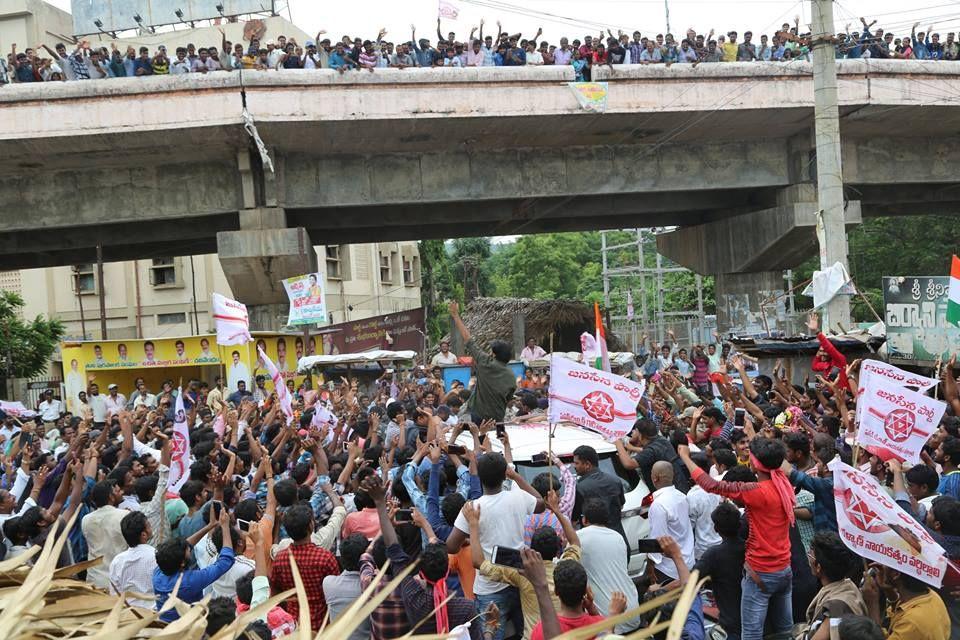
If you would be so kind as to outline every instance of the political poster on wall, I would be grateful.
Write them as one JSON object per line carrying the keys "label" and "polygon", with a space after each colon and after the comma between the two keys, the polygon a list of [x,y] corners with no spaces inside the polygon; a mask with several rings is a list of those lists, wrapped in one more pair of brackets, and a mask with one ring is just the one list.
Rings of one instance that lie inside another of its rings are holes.
{"label": "political poster on wall", "polygon": [[833,473],[836,513],[840,536],[846,545],[859,556],[872,560],[939,588],[947,569],[945,551],[916,520],[897,505],[873,477],[845,464],[837,457],[827,465]]}
{"label": "political poster on wall", "polygon": [[323,276],[317,272],[282,280],[290,303],[288,321],[288,325],[326,324],[328,320]]}
{"label": "political poster on wall", "polygon": [[947,323],[950,276],[901,276],[883,278],[884,306],[884,317],[886,328],[886,344],[890,362],[923,366],[932,366],[939,357],[943,361],[947,361],[952,353],[960,352],[960,328]]}
{"label": "political poster on wall", "polygon": [[637,418],[636,407],[644,392],[645,385],[606,371],[595,369],[561,357],[551,357],[549,403],[549,419],[551,423],[570,422],[600,433],[611,441],[628,434]]}

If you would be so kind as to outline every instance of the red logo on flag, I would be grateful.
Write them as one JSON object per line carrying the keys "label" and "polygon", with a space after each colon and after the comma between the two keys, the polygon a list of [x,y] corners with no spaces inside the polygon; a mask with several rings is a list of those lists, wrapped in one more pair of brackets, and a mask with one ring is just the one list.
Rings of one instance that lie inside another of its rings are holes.
{"label": "red logo on flag", "polygon": [[171,450],[171,457],[174,459],[178,459],[187,455],[187,445],[186,440],[180,432],[174,431],[172,435]]}
{"label": "red logo on flag", "polygon": [[592,392],[581,399],[581,405],[589,416],[601,422],[608,423],[613,422],[614,418],[614,402],[611,396],[600,390]]}
{"label": "red logo on flag", "polygon": [[915,423],[915,417],[913,413],[905,409],[895,409],[888,413],[884,421],[884,429],[888,437],[895,442],[902,442],[907,440],[910,436],[914,429]]}
{"label": "red logo on flag", "polygon": [[849,489],[843,491],[843,502],[845,506],[845,512],[848,518],[853,525],[862,530],[871,533],[880,533],[888,530],[889,528],[869,506],[868,504]]}

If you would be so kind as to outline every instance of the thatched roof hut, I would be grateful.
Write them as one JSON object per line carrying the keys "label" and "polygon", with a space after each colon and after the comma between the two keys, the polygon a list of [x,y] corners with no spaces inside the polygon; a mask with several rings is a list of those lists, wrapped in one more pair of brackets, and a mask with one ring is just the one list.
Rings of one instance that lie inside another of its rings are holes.
{"label": "thatched roof hut", "polygon": [[[538,300],[522,298],[477,298],[469,303],[461,315],[470,332],[478,342],[484,345],[495,339],[512,342],[514,317],[521,316],[525,318],[525,339],[534,338],[546,351],[580,351],[580,335],[585,331],[593,334],[595,330],[594,312],[592,307],[582,302],[567,300]],[[626,345],[608,329],[607,334],[608,347],[610,351],[626,351]]]}

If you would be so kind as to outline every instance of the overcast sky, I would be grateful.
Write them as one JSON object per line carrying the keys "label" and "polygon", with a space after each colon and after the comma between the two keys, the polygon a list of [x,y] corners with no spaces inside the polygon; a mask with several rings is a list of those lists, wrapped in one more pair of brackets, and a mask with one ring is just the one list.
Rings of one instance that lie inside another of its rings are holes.
{"label": "overcast sky", "polygon": [[[532,36],[538,27],[544,28],[543,38],[555,43],[561,36],[582,38],[587,33],[596,34],[600,28],[629,31],[640,30],[644,35],[667,31],[664,0],[447,0],[461,11],[457,20],[444,21],[443,32],[456,31],[458,39],[464,39],[483,17],[488,25],[485,31],[494,30],[499,19],[506,29]],[[372,38],[382,26],[388,30],[387,40],[408,39],[411,22],[417,24],[420,36],[436,40],[435,27],[439,0],[366,0],[355,4],[322,0],[289,0],[293,21],[310,34],[324,28],[332,39],[346,34]],[[803,24],[809,23],[809,0],[668,0],[671,31],[681,33],[691,26],[701,33],[714,28],[719,33],[730,30],[768,32],[799,15]],[[923,30],[932,22],[938,32],[960,31],[960,3],[943,0],[844,0],[835,4],[835,18],[838,31],[849,21],[854,31],[859,28],[859,16],[878,19],[878,25],[898,33],[909,32],[912,22],[919,21]],[[54,5],[69,10],[70,0],[50,0]],[[287,16],[287,0],[276,0],[276,6]]]}

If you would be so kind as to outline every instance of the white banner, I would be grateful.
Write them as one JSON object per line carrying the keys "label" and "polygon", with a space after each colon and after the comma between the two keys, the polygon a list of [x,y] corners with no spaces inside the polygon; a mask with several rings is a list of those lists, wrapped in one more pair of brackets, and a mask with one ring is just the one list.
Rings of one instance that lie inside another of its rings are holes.
{"label": "white banner", "polygon": [[628,434],[637,418],[636,406],[644,394],[645,382],[635,382],[615,374],[586,366],[564,358],[551,358],[549,397],[549,423],[570,422],[600,433],[610,441]]}
{"label": "white banner", "polygon": [[845,464],[837,457],[827,465],[833,472],[836,513],[840,536],[848,547],[858,555],[877,562],[923,581],[937,588],[941,586],[947,567],[945,552],[916,520],[897,505],[873,477]]}
{"label": "white banner", "polygon": [[877,360],[866,360],[861,363],[858,391],[858,398],[856,419],[859,423],[862,419],[864,404],[859,401],[864,392],[866,385],[874,375],[903,387],[916,387],[919,392],[923,393],[934,387],[940,382],[936,379],[930,378],[906,371],[888,363]]}
{"label": "white banner", "polygon": [[930,435],[936,431],[946,408],[945,403],[902,387],[896,383],[878,375],[871,375],[869,383],[860,399],[864,406],[857,437],[860,444],[877,446],[907,463],[915,464],[920,461],[920,452]]}
{"label": "white banner", "polygon": [[456,20],[460,12],[459,5],[451,0],[439,0],[438,7],[438,16],[443,19]]}
{"label": "white banner", "polygon": [[174,427],[171,444],[171,459],[169,479],[170,490],[178,495],[182,485],[189,479],[189,468],[192,463],[190,455],[191,448],[188,422],[183,402],[183,392],[181,387],[176,395],[175,406]]}
{"label": "white banner", "polygon": [[218,345],[228,346],[245,344],[253,340],[249,330],[249,321],[246,306],[215,292],[212,297],[212,304],[217,336],[216,340]]}
{"label": "white banner", "polygon": [[37,416],[37,412],[29,409],[21,402],[17,401],[0,401],[0,410],[11,416],[24,419],[31,419]]}
{"label": "white banner", "polygon": [[288,325],[326,324],[328,320],[325,302],[324,281],[320,273],[311,273],[305,275],[289,278],[282,281],[290,302],[288,321]]}
{"label": "white banner", "polygon": [[266,367],[273,382],[278,401],[283,412],[287,419],[288,426],[293,419],[292,401],[288,390],[279,370],[262,349],[258,347],[258,353]]}

